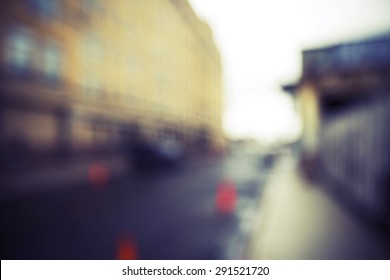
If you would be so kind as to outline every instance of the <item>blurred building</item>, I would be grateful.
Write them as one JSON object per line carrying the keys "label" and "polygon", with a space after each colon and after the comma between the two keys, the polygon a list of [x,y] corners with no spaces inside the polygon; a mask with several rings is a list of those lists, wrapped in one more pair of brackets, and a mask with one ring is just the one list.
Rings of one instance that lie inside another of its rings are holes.
{"label": "blurred building", "polygon": [[214,43],[211,31],[207,24],[197,18],[186,0],[115,0],[16,0],[4,1],[0,14],[1,77],[0,90],[0,137],[3,163],[8,166],[19,167],[25,164],[25,158],[38,159],[88,155],[104,155],[117,151],[136,133],[142,133],[147,140],[158,141],[164,134],[179,139],[190,152],[219,150],[223,146],[222,117],[221,66],[219,53]]}
{"label": "blurred building", "polygon": [[305,169],[308,173],[320,172],[330,178],[336,188],[359,204],[361,209],[390,223],[390,140],[388,126],[390,114],[390,36],[384,35],[378,37],[317,49],[303,51],[303,73],[299,83],[284,86],[285,90],[294,94],[297,107],[301,115],[304,126],[301,142],[302,154],[302,162]]}

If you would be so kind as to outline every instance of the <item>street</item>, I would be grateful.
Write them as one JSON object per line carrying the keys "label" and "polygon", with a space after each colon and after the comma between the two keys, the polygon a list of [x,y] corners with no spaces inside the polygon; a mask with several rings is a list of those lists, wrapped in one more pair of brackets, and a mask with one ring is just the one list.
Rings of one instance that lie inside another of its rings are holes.
{"label": "street", "polygon": [[[2,198],[0,209],[1,239],[1,259],[116,259],[127,250],[133,258],[142,259],[227,259],[242,258],[244,247],[258,204],[267,171],[260,166],[260,155],[254,156],[235,154],[186,166],[160,174],[143,178],[125,178],[99,188],[89,186],[71,187],[64,190]],[[229,182],[235,186],[237,193],[236,205],[231,213],[219,213],[216,203],[216,195],[218,187],[222,182]]]}

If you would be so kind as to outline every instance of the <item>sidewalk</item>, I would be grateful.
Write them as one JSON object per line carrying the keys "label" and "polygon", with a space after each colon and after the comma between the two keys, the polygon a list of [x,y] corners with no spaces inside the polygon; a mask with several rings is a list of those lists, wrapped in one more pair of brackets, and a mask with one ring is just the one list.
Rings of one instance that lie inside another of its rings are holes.
{"label": "sidewalk", "polygon": [[335,201],[322,187],[307,182],[297,171],[296,163],[292,155],[288,154],[279,159],[265,187],[263,196],[259,204],[257,219],[248,243],[246,254],[246,258],[251,259],[377,259],[390,259],[390,250],[389,243],[384,236],[379,234],[341,205],[339,201]]}

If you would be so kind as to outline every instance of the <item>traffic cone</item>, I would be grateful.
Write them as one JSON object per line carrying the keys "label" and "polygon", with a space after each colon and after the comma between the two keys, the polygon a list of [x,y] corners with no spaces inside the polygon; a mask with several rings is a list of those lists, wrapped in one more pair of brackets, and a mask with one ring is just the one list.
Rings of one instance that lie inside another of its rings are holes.
{"label": "traffic cone", "polygon": [[138,259],[138,253],[137,246],[135,240],[132,236],[123,236],[119,238],[116,255],[116,259],[119,260],[134,260]]}
{"label": "traffic cone", "polygon": [[103,188],[108,184],[109,178],[109,169],[106,164],[97,162],[91,165],[88,170],[88,181],[92,187],[99,189]]}
{"label": "traffic cone", "polygon": [[223,181],[217,186],[216,197],[216,206],[217,212],[218,212],[222,214],[231,214],[235,212],[237,201],[237,194],[236,187],[234,183],[230,181]]}

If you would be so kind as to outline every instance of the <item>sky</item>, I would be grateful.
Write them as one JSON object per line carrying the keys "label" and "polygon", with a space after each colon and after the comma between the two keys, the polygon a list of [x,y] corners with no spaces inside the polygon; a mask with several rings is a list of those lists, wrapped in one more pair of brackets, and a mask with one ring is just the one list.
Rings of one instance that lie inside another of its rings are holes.
{"label": "sky", "polygon": [[223,72],[223,86],[225,99],[224,126],[227,136],[231,138],[249,137],[268,142],[298,138],[302,126],[298,115],[294,108],[292,98],[281,91],[281,84],[293,82],[299,80],[301,68],[301,52],[305,49],[321,47],[350,40],[359,39],[390,31],[390,0],[229,0],[188,0],[198,16],[208,22],[213,32],[215,42],[221,53]]}

